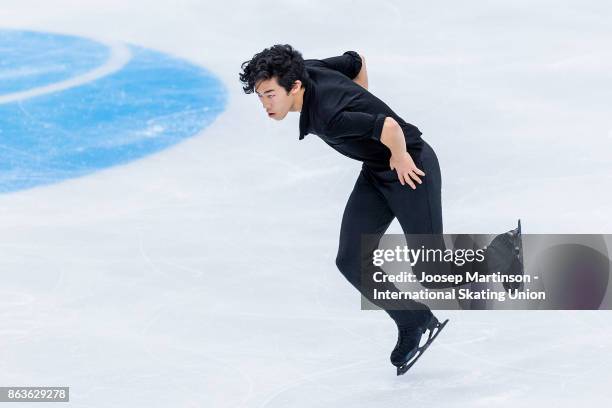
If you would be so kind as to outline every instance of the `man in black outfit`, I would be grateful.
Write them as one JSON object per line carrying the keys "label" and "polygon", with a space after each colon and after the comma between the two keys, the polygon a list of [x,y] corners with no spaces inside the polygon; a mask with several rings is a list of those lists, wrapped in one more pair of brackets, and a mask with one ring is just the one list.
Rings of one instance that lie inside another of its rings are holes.
{"label": "man in black outfit", "polygon": [[[381,238],[393,219],[397,218],[405,234],[442,234],[441,185],[440,167],[435,152],[422,138],[418,128],[406,122],[369,91],[365,58],[352,50],[339,56],[318,60],[314,59],[304,60],[299,52],[288,45],[276,45],[257,54],[250,60],[243,63],[240,77],[245,93],[256,93],[270,118],[281,120],[290,112],[300,112],[299,139],[312,132],[343,155],[364,162],[346,206],[343,216],[336,264],[348,281],[376,304],[384,308],[398,326],[398,341],[391,355],[391,362],[399,368],[415,355],[422,333],[435,327],[439,323],[426,305],[409,300],[405,310],[394,310],[383,303],[372,300],[371,295],[360,283],[362,255],[361,239],[363,234],[372,234]],[[397,291],[396,286],[384,282],[378,289]],[[365,249],[370,258],[378,239],[373,246]],[[441,238],[437,246],[443,248],[444,244]]]}

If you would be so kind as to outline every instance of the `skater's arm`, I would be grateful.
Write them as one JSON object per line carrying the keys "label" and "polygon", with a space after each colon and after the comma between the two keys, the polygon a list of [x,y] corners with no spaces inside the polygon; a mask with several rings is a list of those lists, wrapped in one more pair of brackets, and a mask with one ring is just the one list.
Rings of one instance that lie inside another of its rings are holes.
{"label": "skater's arm", "polygon": [[329,122],[324,132],[327,138],[340,142],[358,139],[372,139],[382,143],[391,151],[390,166],[391,170],[396,170],[398,178],[402,185],[409,184],[413,189],[417,188],[413,182],[422,183],[419,177],[426,175],[423,171],[417,168],[406,148],[406,144],[403,131],[396,120],[383,114],[373,114],[364,112],[342,111],[335,115]]}
{"label": "skater's arm", "polygon": [[402,185],[408,184],[411,188],[416,189],[415,181],[421,184],[422,182],[419,176],[424,176],[425,174],[422,170],[417,168],[410,154],[407,152],[404,133],[401,127],[397,121],[391,117],[387,117],[383,125],[380,141],[391,151],[390,170],[396,170],[399,180]]}
{"label": "skater's arm", "polygon": [[361,59],[361,68],[358,74],[353,80],[356,83],[363,87],[363,88],[368,89],[368,80],[366,66],[366,62],[365,57],[361,54],[359,54],[359,55]]}
{"label": "skater's arm", "polygon": [[[320,64],[330,69],[340,72],[352,80],[355,80],[361,72],[363,67],[362,66],[364,61],[361,55],[355,51],[347,51],[341,55],[327,58],[320,60],[306,60],[312,63]],[[367,80],[365,84],[367,85]],[[365,69],[364,74],[365,76]]]}
{"label": "skater's arm", "polygon": [[380,140],[384,145],[388,147],[392,155],[396,155],[406,151],[406,146],[404,134],[398,122],[394,118],[390,117],[386,117],[383,126],[381,135]]}

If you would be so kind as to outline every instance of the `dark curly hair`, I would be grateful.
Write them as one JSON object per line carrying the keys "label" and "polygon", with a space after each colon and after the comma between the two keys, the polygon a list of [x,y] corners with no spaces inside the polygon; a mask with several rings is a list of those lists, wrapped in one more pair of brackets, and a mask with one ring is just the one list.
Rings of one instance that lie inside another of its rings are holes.
{"label": "dark curly hair", "polygon": [[304,81],[305,73],[304,61],[301,53],[288,44],[282,45],[277,44],[254,55],[252,59],[241,64],[243,72],[239,74],[240,80],[244,85],[243,89],[246,94],[253,93],[257,82],[277,77],[277,82],[289,93],[296,80]]}

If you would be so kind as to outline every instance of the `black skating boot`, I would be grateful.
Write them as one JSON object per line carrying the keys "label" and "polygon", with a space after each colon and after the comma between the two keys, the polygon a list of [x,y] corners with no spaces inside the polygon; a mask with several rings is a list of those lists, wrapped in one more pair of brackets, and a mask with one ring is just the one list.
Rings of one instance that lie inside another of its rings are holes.
{"label": "black skating boot", "polygon": [[[500,272],[502,276],[514,276],[516,277],[524,275],[521,228],[521,223],[519,219],[517,228],[500,235],[496,236],[486,249],[486,256],[488,271],[490,273]],[[521,290],[523,286],[522,282],[502,282],[504,289],[508,292],[511,290]]]}
{"label": "black skating boot", "polygon": [[398,367],[404,364],[412,358],[416,354],[419,344],[422,335],[433,318],[437,320],[430,310],[426,310],[421,312],[411,312],[414,321],[412,321],[408,324],[398,324],[398,339],[390,357],[392,364]]}
{"label": "black skating boot", "polygon": [[400,327],[398,329],[398,340],[390,356],[391,363],[396,367],[400,367],[408,362],[416,355],[423,332],[419,327]]}
{"label": "black skating boot", "polygon": [[[392,364],[397,367],[397,376],[402,375],[408,371],[416,362],[435,339],[439,333],[444,327],[448,321],[447,318],[442,324],[431,312],[425,317],[426,321],[419,325],[403,326],[398,326],[398,338],[397,343],[390,357]],[[420,347],[422,335],[429,330],[427,341]]]}

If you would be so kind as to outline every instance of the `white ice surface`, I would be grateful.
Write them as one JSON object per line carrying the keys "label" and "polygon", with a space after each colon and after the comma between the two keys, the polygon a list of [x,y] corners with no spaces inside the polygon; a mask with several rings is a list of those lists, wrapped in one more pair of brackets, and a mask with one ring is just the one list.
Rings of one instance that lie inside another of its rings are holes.
{"label": "white ice surface", "polygon": [[[226,83],[230,96],[227,112],[201,134],[159,154],[75,180],[0,197],[0,385],[70,385],[72,407],[466,407],[597,406],[612,401],[611,312],[439,312],[452,322],[410,374],[397,379],[387,359],[396,335],[392,322],[381,312],[359,310],[359,297],[333,265],[342,210],[359,170],[359,164],[339,155],[311,134],[298,143],[296,113],[281,123],[268,120],[254,95],[243,96],[237,76],[241,62],[273,43],[291,43],[309,57],[327,57],[353,48],[367,56],[371,90],[409,122],[416,124],[437,152],[442,166],[444,222],[446,232],[488,233],[510,229],[520,215],[526,233],[611,233],[612,61],[612,6],[602,1],[423,2],[307,1],[127,1],[109,0],[2,1],[0,26],[75,34],[103,40],[129,42],[168,52],[208,67]],[[389,232],[401,232],[395,222]]]}

